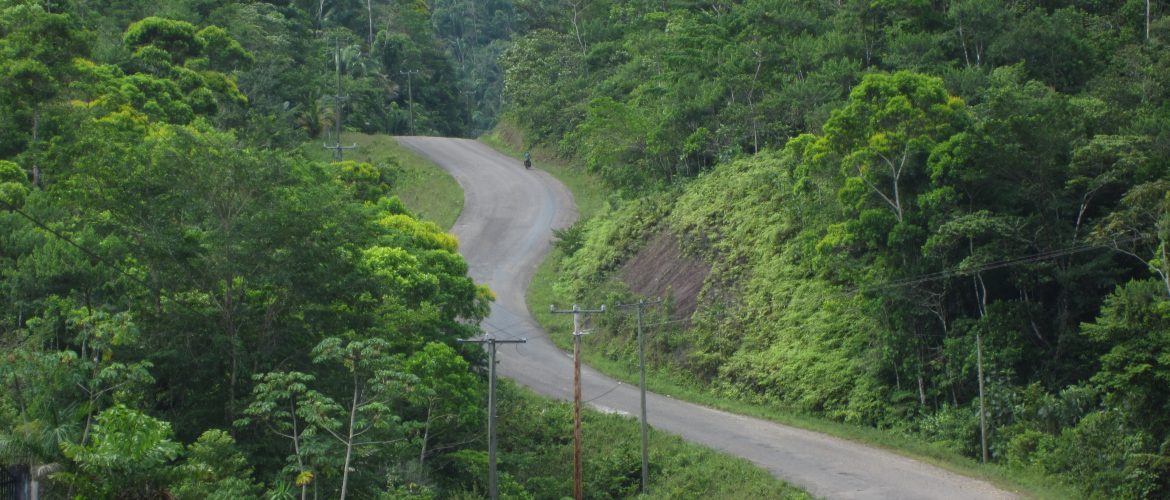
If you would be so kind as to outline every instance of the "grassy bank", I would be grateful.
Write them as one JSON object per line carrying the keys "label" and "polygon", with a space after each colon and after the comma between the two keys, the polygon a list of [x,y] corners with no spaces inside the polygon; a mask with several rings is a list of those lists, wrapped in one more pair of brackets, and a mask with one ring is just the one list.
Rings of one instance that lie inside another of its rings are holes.
{"label": "grassy bank", "polygon": [[[766,471],[745,460],[687,442],[669,433],[652,431],[649,436],[649,495],[640,495],[641,462],[639,425],[630,418],[585,409],[582,414],[584,487],[592,498],[755,498],[800,499],[812,498],[805,493],[774,478]],[[573,440],[567,439],[572,429],[572,404],[541,397],[508,381],[500,385],[498,411],[500,427],[509,431],[500,433],[501,471],[508,477],[501,486],[502,493],[508,491],[512,481],[522,485],[537,498],[554,498],[572,491]]]}
{"label": "grassy bank", "polygon": [[[579,219],[584,220],[599,212],[606,202],[608,195],[601,187],[600,180],[585,171],[557,158],[550,148],[538,147],[531,150],[535,168],[549,172],[569,188],[573,195],[579,214]],[[503,153],[518,159],[523,156],[523,147],[519,134],[506,124],[501,124],[491,132],[479,138],[480,141]]]}
{"label": "grassy bank", "polygon": [[[401,199],[407,208],[423,219],[431,221],[448,230],[452,227],[463,207],[463,193],[457,182],[443,170],[426,159],[401,145],[389,135],[371,135],[352,132],[343,133],[341,142],[345,145],[357,144],[357,148],[345,151],[345,159],[376,164],[380,163],[395,166],[392,192]],[[314,159],[326,161],[332,159],[332,152],[324,148],[317,142],[311,142],[304,146],[305,154]]]}
{"label": "grassy bank", "polygon": [[[916,437],[872,428],[845,424],[773,406],[759,405],[713,394],[687,374],[660,368],[647,368],[647,385],[649,390],[706,406],[832,435],[864,444],[889,450],[966,476],[985,480],[1026,497],[1047,499],[1070,498],[1079,496],[1074,490],[1055,484],[1049,478],[992,465],[983,465],[967,457],[932,445]],[[546,312],[549,304],[566,305],[570,299],[557,296],[553,288],[561,255],[555,249],[540,266],[527,292],[528,305],[554,342],[563,349],[571,350],[572,319],[566,315],[553,315]],[[579,170],[562,163],[547,170],[564,182],[578,199],[593,200],[597,205],[582,210],[582,219],[594,214],[608,196],[600,188],[600,184],[590,180]],[[632,384],[638,384],[638,367],[632,359],[608,357],[601,349],[583,349],[584,361],[610,377]],[[509,152],[516,151],[497,133],[494,138],[484,142]]]}

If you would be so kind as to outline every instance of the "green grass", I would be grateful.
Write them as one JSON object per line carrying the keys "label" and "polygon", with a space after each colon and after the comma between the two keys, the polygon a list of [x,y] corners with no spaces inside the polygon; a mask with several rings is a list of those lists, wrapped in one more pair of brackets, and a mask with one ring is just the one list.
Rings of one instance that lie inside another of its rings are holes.
{"label": "green grass", "polygon": [[[1081,495],[1076,491],[1058,484],[1053,484],[1051,479],[993,465],[983,465],[969,458],[934,446],[912,437],[868,427],[859,427],[799,413],[781,408],[757,405],[712,394],[700,388],[685,375],[665,369],[647,368],[647,387],[650,391],[713,408],[827,434],[871,446],[881,448],[940,467],[965,476],[984,480],[1029,498],[1048,499],[1076,498]],[[549,334],[554,343],[569,352],[572,348],[571,332],[572,322],[569,315],[552,315],[547,312],[548,304],[564,303],[564,299],[557,297],[552,288],[559,252],[555,251],[540,265],[528,290],[527,301],[537,320]],[[602,373],[635,386],[639,377],[636,363],[625,359],[613,359],[587,345],[582,349],[585,362]]]}
{"label": "green grass", "polygon": [[[993,465],[983,465],[967,457],[934,446],[912,437],[868,427],[855,426],[799,413],[781,408],[757,405],[712,394],[697,388],[685,376],[667,370],[647,368],[647,387],[650,391],[713,408],[831,435],[866,445],[884,449],[969,477],[985,480],[1006,490],[1017,492],[1029,498],[1060,499],[1080,497],[1080,493],[1061,485],[1051,484],[1051,479]],[[603,373],[632,385],[638,384],[637,365],[626,360],[615,360],[585,346],[583,350],[584,362]],[[572,348],[567,334],[555,339],[557,344],[567,350]],[[558,327],[565,331],[572,329],[570,325]]]}
{"label": "green grass", "polygon": [[[599,497],[644,498],[758,498],[801,499],[812,498],[804,492],[778,479],[749,461],[687,442],[677,436],[652,429],[649,435],[649,494],[639,496],[641,463],[639,423],[635,420],[612,414],[606,414],[584,408],[582,414],[584,473],[587,490]],[[505,452],[501,469],[532,487],[540,484],[545,486],[542,491],[532,491],[539,499],[571,490],[571,483],[563,479],[571,476],[572,445],[566,434],[571,431],[571,407],[569,403],[547,399],[505,380],[500,388],[502,406],[499,410],[502,428],[513,430],[500,438]]]}
{"label": "green grass", "polygon": [[[683,374],[664,369],[647,368],[647,387],[651,391],[706,406],[827,434],[895,452],[966,476],[984,480],[1031,498],[1058,499],[1078,497],[1079,493],[1042,476],[992,465],[984,465],[956,453],[944,450],[912,437],[868,427],[850,425],[775,407],[756,405],[710,393]],[[567,299],[557,296],[553,289],[560,252],[554,249],[538,268],[527,292],[526,300],[536,319],[549,334],[553,342],[563,349],[571,351],[572,320],[568,315],[547,314],[548,304],[565,304]],[[579,170],[562,164],[547,170],[564,182],[578,200],[591,200],[598,205],[581,209],[583,219],[596,212],[606,198],[599,183],[582,179]],[[625,359],[615,360],[587,346],[582,350],[585,362],[606,375],[631,384],[638,384],[637,365]],[[496,148],[514,152],[497,133],[483,141]]]}
{"label": "green grass", "polygon": [[[601,181],[581,168],[576,167],[556,158],[554,152],[547,148],[537,147],[531,151],[535,168],[547,171],[567,186],[572,193],[579,213],[579,220],[584,220],[598,213],[607,201],[608,194],[602,187]],[[507,155],[518,159],[522,157],[522,147],[515,138],[516,134],[509,126],[502,124],[495,129],[480,137],[480,141]]]}
{"label": "green grass", "polygon": [[[840,423],[778,407],[757,405],[713,394],[683,374],[667,369],[647,368],[647,387],[651,391],[706,406],[831,435],[871,446],[886,449],[970,477],[984,480],[1029,498],[1058,499],[1080,497],[1079,493],[1046,477],[992,465],[983,465],[967,457],[931,445],[913,437],[869,427],[862,427]],[[566,299],[557,296],[553,289],[560,253],[554,249],[538,268],[526,296],[529,308],[555,344],[568,351],[572,349],[572,321],[569,315],[552,315],[547,312],[549,304],[566,305]],[[578,203],[582,221],[597,213],[609,197],[600,182],[577,168],[560,161],[553,161],[551,153],[537,148],[533,153],[537,166],[554,175],[570,189]],[[597,349],[583,348],[584,361],[606,375],[630,384],[637,384],[638,373],[636,364],[624,359],[611,359]],[[521,154],[518,133],[505,124],[480,140],[505,153],[517,157]]]}
{"label": "green grass", "polygon": [[[391,192],[400,198],[406,207],[422,219],[434,222],[447,231],[453,226],[463,207],[463,193],[457,182],[443,170],[426,159],[401,145],[393,137],[386,135],[371,135],[352,132],[342,134],[342,144],[357,144],[357,149],[345,150],[345,159],[371,163],[398,163],[400,170]],[[303,147],[306,155],[315,160],[328,161],[332,158],[332,152],[323,148],[319,142],[310,142]]]}

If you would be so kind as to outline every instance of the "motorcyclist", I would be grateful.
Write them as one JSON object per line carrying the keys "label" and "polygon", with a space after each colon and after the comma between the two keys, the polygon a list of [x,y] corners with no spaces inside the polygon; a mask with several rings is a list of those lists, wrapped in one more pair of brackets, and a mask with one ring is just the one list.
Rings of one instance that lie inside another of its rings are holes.
{"label": "motorcyclist", "polygon": [[530,169],[532,165],[531,160],[531,156],[529,151],[525,151],[523,156],[524,158],[524,165],[526,169]]}

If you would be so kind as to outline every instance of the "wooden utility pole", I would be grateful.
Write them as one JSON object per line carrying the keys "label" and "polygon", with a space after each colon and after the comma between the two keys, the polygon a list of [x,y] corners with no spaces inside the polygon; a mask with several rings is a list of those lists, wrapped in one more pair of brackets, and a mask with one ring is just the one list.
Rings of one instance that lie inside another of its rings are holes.
{"label": "wooden utility pole", "polygon": [[496,424],[495,399],[494,395],[496,384],[496,344],[526,343],[526,339],[496,339],[489,335],[479,339],[459,339],[458,342],[484,344],[488,345],[489,368],[488,415],[488,444],[489,460],[488,464],[489,486],[489,496],[491,500],[496,500],[498,496],[497,465],[496,456]]}
{"label": "wooden utility pole", "polygon": [[618,305],[619,308],[635,309],[637,320],[637,339],[639,347],[641,422],[642,482],[642,494],[648,494],[648,430],[646,396],[645,357],[645,345],[642,326],[643,311],[645,307],[660,304],[663,300],[659,298],[649,302],[642,300],[633,304]]}
{"label": "wooden utility pole", "polygon": [[573,330],[574,342],[574,464],[573,478],[574,482],[574,500],[580,500],[584,499],[583,490],[582,434],[580,413],[581,401],[580,362],[580,337],[588,333],[581,330],[580,323],[580,314],[603,313],[607,311],[604,305],[595,310],[582,310],[574,303],[572,310],[558,310],[550,304],[550,313],[557,314],[573,314],[574,326]]}

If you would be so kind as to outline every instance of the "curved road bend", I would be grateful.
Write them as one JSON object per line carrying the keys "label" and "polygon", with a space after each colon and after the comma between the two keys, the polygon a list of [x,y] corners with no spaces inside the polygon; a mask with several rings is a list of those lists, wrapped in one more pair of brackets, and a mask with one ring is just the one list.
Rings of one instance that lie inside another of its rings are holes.
{"label": "curved road bend", "polygon": [[[552,230],[569,226],[578,216],[570,192],[550,175],[538,169],[525,170],[519,162],[473,140],[423,137],[398,137],[399,142],[445,168],[465,190],[465,206],[453,229],[470,266],[470,274],[478,283],[485,283],[498,295],[483,329],[499,338],[528,338],[528,343],[503,345],[498,352],[500,373],[547,396],[568,400],[572,397],[572,356],[555,347],[530,315],[523,296],[538,264],[551,247]],[[1016,497],[987,483],[962,476],[894,454],[829,436],[708,408],[648,392],[648,421],[656,428],[677,434],[688,440],[749,459],[779,477],[819,497],[835,499],[995,499]],[[582,397],[598,410],[634,416],[639,414],[639,392],[636,385],[621,384],[587,367],[582,368]]]}

